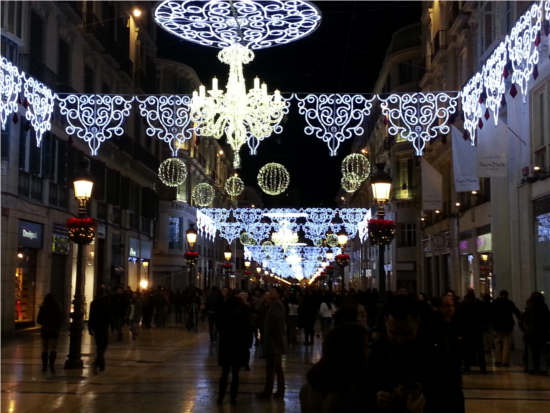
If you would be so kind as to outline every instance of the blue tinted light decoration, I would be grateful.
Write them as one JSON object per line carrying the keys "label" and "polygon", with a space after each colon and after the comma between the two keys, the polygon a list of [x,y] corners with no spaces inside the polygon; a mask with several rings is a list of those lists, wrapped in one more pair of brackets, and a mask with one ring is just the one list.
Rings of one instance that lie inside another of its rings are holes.
{"label": "blue tinted light decoration", "polygon": [[36,143],[39,148],[43,135],[43,134],[51,129],[51,119],[56,96],[47,86],[31,77],[28,77],[23,74],[23,86],[24,96],[27,100],[29,104],[25,116],[26,118],[31,124],[36,133]]}
{"label": "blue tinted light decoration", "polygon": [[458,96],[453,97],[447,93],[415,93],[411,94],[392,94],[386,99],[379,97],[382,109],[382,114],[386,116],[390,124],[388,131],[389,134],[395,136],[399,135],[413,144],[417,156],[423,155],[425,144],[429,140],[437,137],[439,133],[444,134],[449,133],[450,129],[448,122],[450,115],[456,112],[456,108],[458,103]]}
{"label": "blue tinted light decoration", "polygon": [[127,98],[117,95],[106,95],[88,94],[78,95],[72,94],[65,97],[58,96],[61,115],[65,115],[69,125],[66,128],[66,133],[70,135],[74,134],[88,143],[92,156],[96,156],[101,143],[114,136],[121,136],[124,132],[123,126],[127,117],[129,116],[134,96]]}
{"label": "blue tinted light decoration", "polygon": [[528,82],[539,59],[539,52],[535,42],[538,32],[540,34],[542,14],[541,4],[534,3],[520,18],[513,27],[509,36],[507,36],[508,44],[508,53],[513,69],[511,81],[519,86],[521,91],[524,104],[526,101],[526,96],[528,89]]}
{"label": "blue tinted light decoration", "polygon": [[362,222],[370,211],[365,208],[357,208],[351,209],[342,209],[338,210],[338,214],[342,221],[342,223],[349,238],[354,238],[357,234],[358,229],[358,225]]}
{"label": "blue tinted light decoration", "polygon": [[336,156],[340,143],[347,139],[351,139],[357,135],[361,135],[364,131],[362,126],[364,118],[369,115],[374,98],[368,99],[362,95],[338,94],[309,94],[302,98],[295,94],[293,95],[298,101],[299,113],[303,115],[308,125],[303,131],[308,135],[314,135],[327,144],[331,156]]}
{"label": "blue tinted light decoration", "polygon": [[22,89],[22,77],[17,67],[15,66],[8,60],[2,56],[0,58],[0,122],[2,130],[4,130],[9,114],[18,112],[18,99]]}
{"label": "blue tinted light decoration", "polygon": [[192,138],[193,134],[190,127],[189,106],[192,99],[188,96],[165,95],[155,96],[150,95],[145,97],[137,96],[136,99],[139,105],[139,110],[140,114],[146,121],[148,125],[146,132],[148,136],[155,137],[168,143],[173,157],[177,157],[178,150],[182,145],[184,141]]}
{"label": "blue tinted light decoration", "polygon": [[246,0],[233,0],[229,1],[221,0],[202,1],[192,0],[164,0],[154,10],[154,17],[157,24],[170,33],[191,42],[212,47],[223,48],[237,43],[245,45],[251,49],[262,49],[292,42],[310,34],[319,26],[321,19],[320,11],[311,2],[300,0],[287,1],[279,0],[258,1]]}
{"label": "blue tinted light decoration", "polygon": [[168,234],[169,234],[168,238],[169,242],[176,243],[179,241],[179,218],[177,217],[169,217],[169,229]]}
{"label": "blue tinted light decoration", "polygon": [[209,216],[205,214],[200,210],[197,210],[196,215],[197,221],[197,225],[198,233],[209,238],[212,242],[215,238],[217,229],[215,225],[214,220]]}

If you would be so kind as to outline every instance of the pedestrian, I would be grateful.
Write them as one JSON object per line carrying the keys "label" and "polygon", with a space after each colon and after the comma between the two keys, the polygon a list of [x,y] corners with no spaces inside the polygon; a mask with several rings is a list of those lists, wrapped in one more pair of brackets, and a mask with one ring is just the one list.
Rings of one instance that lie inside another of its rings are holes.
{"label": "pedestrian", "polygon": [[461,372],[446,355],[444,349],[428,334],[423,333],[419,330],[421,313],[416,301],[412,297],[396,295],[388,298],[382,312],[384,329],[376,341],[371,344],[368,360],[368,389],[369,405],[376,411],[405,412],[465,412],[465,407],[461,381]]}
{"label": "pedestrian", "polygon": [[509,294],[507,290],[501,290],[498,298],[491,303],[491,323],[494,334],[495,366],[500,366],[509,367],[512,345],[512,334],[515,323],[514,315],[519,322],[521,313],[513,301],[508,298]]}
{"label": "pedestrian", "polygon": [[285,306],[287,314],[287,343],[290,345],[297,345],[298,318],[298,310],[299,304],[298,299],[294,291],[290,291],[288,298],[285,301]]}
{"label": "pedestrian", "polygon": [[524,334],[524,340],[527,352],[527,370],[529,374],[540,374],[544,375],[548,374],[548,344],[550,340],[550,313],[543,294],[539,292],[533,292],[527,301],[525,309],[520,318],[520,327]]}
{"label": "pedestrian", "polygon": [[40,306],[37,318],[37,322],[41,327],[40,331],[42,347],[42,352],[41,356],[42,360],[42,372],[46,372],[49,364],[50,373],[55,374],[55,362],[57,355],[56,349],[62,323],[62,317],[61,306],[55,299],[55,295],[52,293],[47,293],[43,302]]}
{"label": "pedestrian", "polygon": [[128,310],[128,317],[131,336],[132,341],[135,341],[138,336],[137,328],[139,327],[142,316],[141,298],[141,294],[136,291],[132,292],[132,298]]}
{"label": "pedestrian", "polygon": [[129,299],[128,295],[124,291],[122,285],[119,285],[115,290],[114,294],[111,297],[112,319],[113,324],[112,326],[116,333],[116,337],[117,341],[122,341],[123,337],[123,333],[122,331],[126,316],[129,305]]}
{"label": "pedestrian", "polygon": [[[255,395],[261,399],[271,398],[273,394],[276,397],[284,397],[285,391],[285,380],[284,371],[282,365],[282,357],[286,352],[287,348],[286,331],[286,313],[284,305],[281,300],[283,292],[280,288],[272,288],[266,295],[268,302],[263,328],[261,348],[262,357],[266,358],[266,373],[264,391]],[[276,375],[277,381],[277,391],[272,394]]]}
{"label": "pedestrian", "polygon": [[205,303],[205,307],[208,323],[210,343],[214,343],[217,342],[217,332],[215,320],[216,302],[220,296],[220,289],[216,286],[212,286],[210,292],[207,297]]}
{"label": "pedestrian", "polygon": [[483,374],[488,374],[487,370],[483,344],[483,336],[484,322],[487,318],[485,313],[487,309],[482,301],[476,298],[474,290],[470,288],[459,307],[458,313],[461,324],[464,354],[464,371],[469,372],[473,365],[477,365]]}
{"label": "pedestrian", "polygon": [[175,317],[175,324],[183,324],[183,306],[184,308],[183,299],[183,294],[180,289],[177,289],[175,293],[172,295],[171,299]]}
{"label": "pedestrian", "polygon": [[90,312],[88,322],[88,326],[89,334],[94,337],[96,346],[96,356],[94,361],[92,364],[94,374],[105,370],[105,354],[108,344],[109,327],[112,322],[112,312],[111,301],[106,288],[101,287],[96,296],[90,305]]}
{"label": "pedestrian", "polygon": [[326,336],[332,327],[334,314],[336,311],[335,305],[333,303],[332,295],[329,293],[325,293],[319,308],[319,314],[323,339],[324,340]]}
{"label": "pedestrian", "polygon": [[219,349],[218,356],[218,365],[222,367],[222,372],[219,381],[219,391],[217,401],[218,404],[222,404],[227,387],[229,373],[231,373],[230,402],[233,405],[237,404],[237,397],[239,385],[239,375],[240,369],[248,364],[249,350],[252,344],[252,336],[250,327],[248,307],[241,296],[237,295],[228,297],[226,302],[225,311],[219,315],[218,322]]}
{"label": "pedestrian", "polygon": [[301,413],[336,412],[344,412],[348,413],[369,411],[368,406],[368,397],[365,391],[367,387],[368,331],[366,326],[356,321],[343,323],[334,327],[328,334],[323,344],[322,355],[319,361],[307,372],[306,381],[299,393]]}
{"label": "pedestrian", "polygon": [[314,295],[308,290],[306,290],[303,298],[298,308],[299,325],[303,327],[304,331],[304,346],[313,345],[314,343],[315,332],[314,329],[318,311],[318,303]]}

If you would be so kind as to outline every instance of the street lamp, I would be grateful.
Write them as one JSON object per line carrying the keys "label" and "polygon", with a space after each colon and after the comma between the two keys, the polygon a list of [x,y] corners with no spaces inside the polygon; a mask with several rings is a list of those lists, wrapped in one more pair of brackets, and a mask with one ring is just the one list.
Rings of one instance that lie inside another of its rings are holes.
{"label": "street lamp", "polygon": [[[377,170],[371,175],[370,181],[374,198],[378,203],[378,219],[383,220],[385,216],[384,203],[389,200],[392,181],[392,177],[388,173],[384,171],[385,163],[377,163],[376,166]],[[379,291],[382,297],[385,297],[386,289],[386,276],[384,266],[384,258],[385,244],[379,244],[378,270],[379,272]]]}
{"label": "street lamp", "polygon": [[343,249],[345,245],[348,241],[348,236],[344,230],[341,230],[337,235],[338,244],[339,244],[342,249]]}
{"label": "street lamp", "polygon": [[[224,253],[224,257],[226,261],[227,264],[229,264],[231,260],[232,256],[232,252],[230,247],[229,245],[225,248]],[[226,281],[226,285],[229,286],[229,269],[228,267],[225,271]]]}
{"label": "street lamp", "polygon": [[186,232],[186,237],[187,243],[188,243],[191,250],[193,250],[193,248],[196,242],[197,238],[197,231],[194,227],[195,223],[190,223],[188,230]]}
{"label": "street lamp", "polygon": [[77,245],[77,256],[75,290],[73,305],[73,310],[70,316],[72,320],[69,327],[69,354],[64,366],[65,369],[83,369],[83,362],[81,358],[82,335],[83,329],[83,289],[85,245],[91,242],[95,233],[95,225],[90,218],[86,218],[87,214],[87,203],[91,197],[94,182],[93,178],[88,169],[88,162],[82,162],[80,171],[75,177],[73,182],[74,186],[74,194],[79,203],[78,212],[78,218],[68,220],[73,222],[69,228],[69,233],[70,237]]}
{"label": "street lamp", "polygon": [[326,257],[327,261],[331,262],[332,260],[333,262],[334,256],[334,252],[332,250],[328,250],[326,253]]}
{"label": "street lamp", "polygon": [[197,231],[195,227],[194,228],[195,223],[190,223],[189,227],[186,231],[186,240],[189,246],[190,251],[184,254],[186,261],[190,268],[188,273],[189,275],[188,285],[192,285],[194,278],[193,269],[196,263],[198,258],[198,254],[194,252],[193,248],[196,243],[197,239]]}

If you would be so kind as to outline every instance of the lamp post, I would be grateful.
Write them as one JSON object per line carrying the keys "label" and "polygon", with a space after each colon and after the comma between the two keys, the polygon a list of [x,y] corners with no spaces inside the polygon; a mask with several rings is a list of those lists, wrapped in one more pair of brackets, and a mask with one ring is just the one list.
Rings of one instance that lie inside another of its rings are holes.
{"label": "lamp post", "polygon": [[[388,173],[384,171],[385,163],[377,163],[376,166],[377,170],[371,175],[370,181],[374,198],[378,203],[378,219],[384,219],[385,215],[384,205],[389,199],[392,181],[392,177]],[[386,291],[386,276],[384,266],[384,259],[385,245],[380,243],[379,247],[378,268],[379,274],[379,292],[381,297],[385,297]]]}
{"label": "lamp post", "polygon": [[260,285],[261,277],[262,268],[261,266],[257,266],[256,268],[257,276],[257,286],[259,289]]}
{"label": "lamp post", "polygon": [[83,221],[87,216],[87,203],[91,197],[93,186],[93,179],[87,167],[88,165],[81,164],[81,170],[74,179],[74,194],[79,203],[78,212],[78,219],[76,220],[75,227],[69,227],[69,233],[71,238],[77,245],[77,252],[76,275],[74,300],[72,301],[73,307],[73,311],[70,315],[72,320],[69,327],[69,354],[64,366],[65,369],[83,369],[83,362],[81,358],[81,352],[83,325],[83,290],[85,245],[93,240],[94,232],[93,226],[87,229],[77,223],[81,220]]}
{"label": "lamp post", "polygon": [[[224,253],[224,257],[226,261],[227,264],[231,264],[230,263],[232,256],[232,252],[230,247],[229,245],[225,248]],[[229,269],[226,269],[225,273],[226,281],[226,286],[229,287]]]}
{"label": "lamp post", "polygon": [[[341,248],[341,252],[343,255],[345,246],[347,243],[349,238],[346,232],[342,229],[337,235],[338,244],[339,244]],[[342,280],[341,285],[342,292],[345,288],[345,272],[344,268],[346,268],[342,265],[339,265],[341,272],[341,276]]]}
{"label": "lamp post", "polygon": [[[194,223],[190,223],[188,228],[186,232],[186,240],[189,246],[190,251],[193,252],[194,245],[196,244],[197,238],[197,231],[194,226],[195,225]],[[191,284],[193,280],[193,270],[195,262],[192,260],[188,260],[187,262],[190,268],[189,273],[189,281],[188,285],[192,285]]]}

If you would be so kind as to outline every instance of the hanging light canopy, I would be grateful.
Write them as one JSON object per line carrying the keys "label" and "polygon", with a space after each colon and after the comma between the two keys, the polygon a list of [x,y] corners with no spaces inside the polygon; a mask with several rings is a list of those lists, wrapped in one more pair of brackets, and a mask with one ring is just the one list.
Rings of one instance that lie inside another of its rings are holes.
{"label": "hanging light canopy", "polygon": [[185,164],[183,160],[179,158],[168,158],[161,163],[159,167],[158,174],[159,178],[163,184],[172,187],[176,187],[182,184],[185,180],[187,176],[187,169]]}
{"label": "hanging light canopy", "polygon": [[290,180],[290,175],[283,165],[276,163],[268,163],[261,168],[257,176],[258,184],[265,193],[269,195],[278,195],[284,192],[288,187]]}

